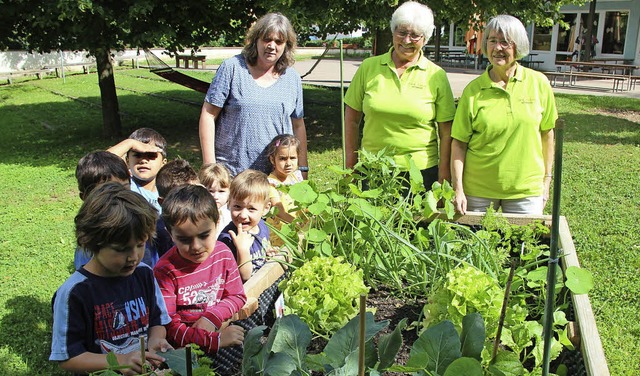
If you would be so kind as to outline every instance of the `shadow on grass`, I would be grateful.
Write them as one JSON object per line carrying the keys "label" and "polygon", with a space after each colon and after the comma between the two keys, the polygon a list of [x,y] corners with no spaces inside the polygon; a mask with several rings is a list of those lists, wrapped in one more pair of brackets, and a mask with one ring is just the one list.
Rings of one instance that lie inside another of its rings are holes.
{"label": "shadow on grass", "polygon": [[63,374],[58,368],[57,364],[44,362],[49,358],[51,343],[51,328],[52,310],[50,301],[43,302],[32,296],[18,296],[7,300],[5,308],[7,312],[0,322],[0,347],[7,349],[12,354],[17,354],[20,360],[28,366],[47,364],[46,369],[29,369],[25,371],[21,371],[14,358],[8,356],[0,359],[0,375],[42,375]]}
{"label": "shadow on grass", "polygon": [[[122,137],[109,139],[102,136],[102,115],[99,96],[80,97],[75,100],[53,101],[30,104],[0,106],[0,116],[3,120],[0,130],[0,159],[2,163],[33,166],[54,165],[64,169],[74,169],[79,158],[91,151],[107,148],[118,142],[140,127],[150,127],[155,129],[167,139],[169,158],[182,157],[199,167],[201,159],[198,131],[198,123],[203,96],[196,92],[181,90],[157,91],[151,95],[120,90],[118,97],[122,123]],[[309,147],[310,152],[320,152],[340,148],[341,143],[340,100],[339,90],[327,88],[305,87],[305,113]],[[40,89],[26,84],[13,86],[6,96],[14,91],[16,95],[35,95]],[[142,81],[138,89],[144,90]]]}
{"label": "shadow on grass", "polygon": [[[565,120],[565,141],[607,145],[621,144],[626,145],[640,145],[640,123],[615,116],[611,116],[598,114],[562,114],[559,116]],[[639,111],[636,116],[640,116]]]}

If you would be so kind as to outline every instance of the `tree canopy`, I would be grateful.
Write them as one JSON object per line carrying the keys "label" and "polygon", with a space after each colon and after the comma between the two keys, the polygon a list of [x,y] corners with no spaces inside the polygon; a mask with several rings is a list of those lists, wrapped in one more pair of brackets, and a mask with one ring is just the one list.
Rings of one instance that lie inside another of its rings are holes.
{"label": "tree canopy", "polygon": [[[128,48],[162,47],[171,52],[195,49],[223,36],[225,40],[240,44],[245,31],[255,19],[269,11],[278,11],[288,16],[301,36],[316,35],[322,37],[329,33],[348,33],[363,27],[375,32],[387,30],[391,14],[398,5],[398,0],[252,0],[246,1],[216,0],[185,2],[146,0],[95,1],[87,0],[55,0],[44,2],[37,0],[0,0],[3,10],[0,14],[0,49],[24,49],[29,51],[46,52],[61,50],[84,50],[96,58],[103,111],[104,132],[109,136],[119,135],[121,128],[111,57],[111,53]],[[505,2],[490,0],[422,0],[433,9],[440,24],[448,21],[465,22],[476,17],[479,22],[492,16],[505,13],[514,15],[526,22],[534,22],[540,25],[551,25],[557,20],[560,7],[566,4],[582,4],[585,0],[516,0]]]}

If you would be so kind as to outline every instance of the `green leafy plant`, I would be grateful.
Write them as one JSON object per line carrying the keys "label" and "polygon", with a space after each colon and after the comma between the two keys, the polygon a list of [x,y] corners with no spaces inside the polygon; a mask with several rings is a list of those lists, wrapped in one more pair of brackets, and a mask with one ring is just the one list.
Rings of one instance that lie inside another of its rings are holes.
{"label": "green leafy plant", "polygon": [[292,272],[290,278],[281,282],[279,289],[284,293],[286,313],[294,313],[309,325],[313,332],[326,337],[341,327],[358,312],[357,304],[359,296],[369,291],[363,282],[362,271],[347,263],[340,257],[315,257]]}
{"label": "green leafy plant", "polygon": [[381,285],[388,286],[398,294],[410,296],[423,296],[428,287],[434,285],[450,270],[460,264],[471,263],[493,275],[497,274],[502,266],[489,253],[493,251],[486,243],[478,242],[479,246],[466,246],[473,242],[469,239],[482,240],[466,227],[435,219],[428,227],[423,220],[440,215],[437,204],[442,203],[446,218],[453,218],[454,212],[452,201],[454,193],[448,182],[434,183],[430,191],[425,191],[420,171],[408,156],[409,172],[401,171],[384,150],[375,154],[362,151],[359,162],[352,171],[333,167],[337,182],[335,187],[320,191],[313,182],[306,181],[287,188],[289,194],[301,210],[293,223],[271,230],[282,238],[288,249],[293,251],[294,265],[299,265],[317,256],[340,256],[363,272],[366,284],[374,289]]}
{"label": "green leafy plant", "polygon": [[[261,338],[266,327],[262,326],[251,329],[245,336],[242,375],[247,376],[263,375],[268,376],[297,375],[310,375],[312,371],[320,372],[329,375],[358,375],[358,360],[360,325],[360,317],[356,316],[338,330],[329,340],[320,354],[307,354],[307,349],[311,341],[312,335],[308,325],[295,315],[286,315],[276,321],[265,342]],[[377,352],[372,339],[382,330],[388,326],[388,321],[375,322],[371,313],[367,312],[365,316],[365,365],[369,370],[384,369],[392,364],[402,341],[400,332],[404,326],[404,321],[391,333],[380,336]]]}

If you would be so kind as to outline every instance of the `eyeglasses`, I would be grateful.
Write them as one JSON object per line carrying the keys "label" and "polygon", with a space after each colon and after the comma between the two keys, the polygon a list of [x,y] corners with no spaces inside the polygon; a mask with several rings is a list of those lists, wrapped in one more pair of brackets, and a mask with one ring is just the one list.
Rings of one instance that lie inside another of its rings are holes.
{"label": "eyeglasses", "polygon": [[506,40],[499,40],[495,38],[490,38],[488,39],[487,40],[488,44],[490,44],[494,46],[499,45],[504,49],[507,49],[513,46],[513,43]]}
{"label": "eyeglasses", "polygon": [[410,33],[406,31],[397,31],[393,34],[395,34],[395,36],[402,40],[404,40],[408,35],[412,42],[417,42],[425,36],[421,34]]}

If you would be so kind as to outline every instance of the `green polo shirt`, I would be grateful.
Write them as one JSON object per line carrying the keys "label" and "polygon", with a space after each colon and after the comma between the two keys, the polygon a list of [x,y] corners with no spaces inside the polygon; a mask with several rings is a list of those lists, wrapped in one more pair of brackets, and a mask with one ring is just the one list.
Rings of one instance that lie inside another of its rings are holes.
{"label": "green polo shirt", "polygon": [[453,96],[445,71],[421,55],[417,63],[409,68],[398,78],[391,56],[391,50],[386,54],[365,59],[358,69],[350,84],[345,97],[345,103],[354,109],[364,113],[364,123],[361,147],[365,150],[376,153],[387,146],[400,168],[409,169],[404,156],[410,154],[419,169],[424,169],[438,165],[437,122],[451,121],[456,113]]}
{"label": "green polo shirt", "polygon": [[547,78],[541,73],[518,65],[514,76],[509,80],[506,90],[490,80],[488,72],[490,68],[467,85],[459,101],[452,129],[452,138],[468,144],[463,173],[463,185],[465,194],[478,197],[501,199],[515,199],[542,195],[543,191],[544,163],[542,151],[541,132],[554,128],[558,116],[554,96]]}

